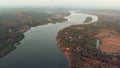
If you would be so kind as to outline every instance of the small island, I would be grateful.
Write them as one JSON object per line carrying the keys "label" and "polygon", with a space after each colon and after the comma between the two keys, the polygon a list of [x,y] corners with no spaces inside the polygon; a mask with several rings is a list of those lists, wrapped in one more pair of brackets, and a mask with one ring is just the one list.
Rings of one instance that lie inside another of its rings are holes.
{"label": "small island", "polygon": [[[94,11],[88,12],[84,12],[86,13],[96,15],[98,16],[99,20],[90,24],[76,25],[72,25],[74,26],[67,27],[59,31],[56,40],[57,38],[57,42],[61,49],[64,53],[67,59],[68,59],[69,67],[70,68],[120,68],[120,48],[119,44],[120,40],[120,30],[119,32],[120,26],[120,18],[119,20],[120,15],[116,14],[115,11],[110,11],[112,12],[107,15],[103,15],[107,13],[108,12],[104,10],[104,12]],[[97,46],[96,42],[100,44]],[[115,19],[116,21],[112,20]],[[99,41],[96,40],[100,39],[99,40]],[[115,15],[110,15],[113,14]]]}
{"label": "small island", "polygon": [[84,22],[85,23],[87,23],[93,20],[92,17],[87,17]]}

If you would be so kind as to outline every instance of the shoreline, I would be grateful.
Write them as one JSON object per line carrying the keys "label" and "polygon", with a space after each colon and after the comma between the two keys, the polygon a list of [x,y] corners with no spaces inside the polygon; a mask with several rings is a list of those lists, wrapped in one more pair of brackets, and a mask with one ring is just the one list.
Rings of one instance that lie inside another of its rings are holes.
{"label": "shoreline", "polygon": [[58,41],[60,39],[56,39],[57,41],[57,45],[58,45],[65,56],[67,60],[68,66],[70,68],[71,68],[72,65],[71,64],[70,54],[71,54],[69,50],[68,52],[65,48],[67,47],[63,47],[61,43]]}
{"label": "shoreline", "polygon": [[[62,51],[66,57],[68,62],[69,68],[78,67],[80,66],[74,65],[74,66],[70,63],[72,63],[70,55],[71,57],[72,55],[72,49],[68,47],[65,47],[64,44],[61,43],[59,38],[57,38],[56,37],[57,43]],[[93,23],[98,21],[98,16],[97,19],[94,20],[93,18],[90,22],[84,23],[84,22],[81,24],[76,24],[77,25],[82,25],[83,24],[84,26],[84,24],[87,25]],[[72,10],[70,13],[73,12]],[[86,16],[85,20],[87,18]],[[66,16],[65,18],[67,19]],[[69,27],[71,26],[66,26]],[[87,14],[89,15],[91,14]],[[89,17],[91,16],[87,16]],[[57,36],[58,37],[58,33]],[[75,13],[76,13],[76,12],[75,11]],[[85,14],[85,13],[84,12],[84,14]],[[95,15],[94,14],[94,16],[95,16]],[[95,22],[93,22],[93,21],[94,21]],[[72,24],[71,25],[72,27]],[[65,28],[66,28],[66,27],[65,26]],[[63,27],[63,29],[64,29],[64,28]]]}
{"label": "shoreline", "polygon": [[[118,60],[119,60],[119,57],[116,56],[106,55],[97,50],[94,51],[94,49],[93,50],[92,49],[91,50],[85,46],[85,47],[83,46],[82,45],[80,47],[82,47],[80,50],[82,50],[83,47],[83,52],[82,55],[80,56],[79,57],[81,61],[78,61],[79,59],[76,60],[76,62],[79,62],[82,68],[86,67],[87,68],[91,67],[91,68],[98,68],[96,67],[98,65],[98,67],[103,68],[103,67],[106,67],[106,68],[113,68],[113,67],[118,68],[119,65],[117,65],[119,63]],[[75,50],[73,47],[74,47],[74,45],[76,45],[74,42],[69,40],[69,37],[72,37],[72,35],[70,33],[71,33],[71,31],[73,31],[73,30],[81,30],[82,31],[82,28],[78,29],[78,27],[82,27],[82,25],[75,25],[75,26],[71,26],[67,28],[62,29],[61,31],[59,31],[58,35],[57,35],[57,41],[59,45],[62,49],[65,49],[66,47],[68,47],[68,45],[69,45],[69,47],[73,48],[72,50]],[[104,15],[100,15],[98,14],[98,15],[97,14],[94,14],[98,16],[98,18],[100,18],[99,21],[96,22],[93,22],[93,23],[89,24],[89,26],[95,26],[92,28],[93,27],[83,26],[84,27],[83,29],[86,28],[88,32],[90,31],[88,29],[91,29],[91,31],[95,32],[94,31],[97,31],[97,33],[94,33],[95,35],[93,35],[95,38],[98,38],[94,36],[98,34],[100,29],[101,30],[102,27],[104,28],[108,27],[109,30],[110,27],[109,26],[113,24],[110,24],[110,25],[106,25],[103,27],[104,21],[102,21],[105,18],[103,17]],[[108,16],[105,16],[106,19],[105,21],[105,24],[107,23],[107,24],[109,24],[109,22],[112,23],[112,21],[111,21],[112,19],[110,21],[108,20],[109,18]],[[90,39],[91,40],[91,43],[89,44],[89,46],[92,45],[93,48],[96,48],[96,46],[93,46],[93,44],[92,44],[92,39]],[[69,59],[68,62],[71,63],[73,60]],[[72,55],[73,56],[72,59],[74,58],[75,56],[74,56],[75,54],[72,53]],[[85,50],[87,50],[88,54],[85,54],[86,52]],[[69,55],[66,55],[67,58],[69,58]],[[62,51],[67,54],[65,50]],[[69,66],[71,66],[70,68],[73,66],[70,64]],[[67,36],[63,36],[66,35],[66,32],[67,32]],[[93,29],[95,28],[96,30],[92,30]],[[74,36],[76,36],[76,34],[73,36],[75,38]],[[86,42],[84,45],[88,43]],[[94,41],[96,41],[96,39],[95,40],[93,39]],[[102,21],[103,23],[100,23]],[[88,33],[85,33],[85,34],[88,34]],[[93,36],[90,36],[90,38]],[[67,40],[64,40],[64,39],[67,39]],[[81,44],[80,41],[79,44]],[[89,52],[92,52],[91,54]],[[103,61],[104,61],[104,64],[103,64]],[[111,62],[114,62],[114,63],[111,63]],[[101,66],[99,66],[99,63]],[[108,21],[106,22],[106,20]],[[98,26],[97,28],[96,26]],[[73,30],[71,30],[72,28]],[[84,38],[82,38],[84,40]],[[113,17],[110,17],[113,18]],[[114,27],[117,28],[117,27]],[[71,52],[68,52],[71,53]],[[96,63],[93,63],[96,62]],[[66,41],[68,41],[66,42]],[[68,43],[68,42],[70,42]],[[116,24],[117,25],[117,24]],[[115,26],[115,25],[114,26]],[[74,29],[73,28],[74,28]],[[70,30],[69,29],[70,29]],[[117,30],[117,29],[116,29]],[[79,31],[80,32],[80,31]],[[80,34],[79,34],[80,35]],[[78,38],[78,37],[77,37]],[[72,42],[73,42],[73,43]],[[72,44],[71,43],[72,43]],[[70,45],[69,45],[70,44]],[[87,50],[88,49],[88,50]],[[92,51],[93,51],[93,52]],[[84,52],[85,52],[85,53]],[[77,53],[76,53],[77,54]],[[93,54],[92,54],[93,53]],[[70,57],[71,58],[71,57]],[[77,65],[77,64],[76,64]]]}
{"label": "shoreline", "polygon": [[[9,38],[9,35],[7,36],[8,38],[5,39],[6,42],[8,43],[5,46],[5,47],[0,50],[0,59],[2,58],[8,54],[12,51],[17,47],[15,45],[17,42],[19,42],[24,39],[25,36],[24,35],[25,32],[29,31],[30,29],[34,27],[41,26],[41,25],[49,24],[49,23],[56,23],[57,22],[60,23],[66,21],[67,19],[63,17],[69,16],[71,14],[68,12],[67,13],[65,12],[65,14],[64,13],[60,13],[61,16],[60,18],[57,18],[55,19],[53,18],[53,19],[51,19],[53,22],[49,22],[48,20],[47,22],[41,24],[41,22],[38,24],[37,25],[34,25],[34,23],[31,24],[27,24],[25,26],[23,26],[17,30],[12,32],[12,30],[10,30],[11,31],[11,33],[10,33],[10,38]],[[7,50],[5,49],[8,48],[10,46],[12,47]],[[17,35],[17,37],[16,36],[14,37],[14,35]],[[13,36],[12,39],[11,36]],[[19,37],[18,35],[20,35]],[[15,41],[14,39],[16,39]],[[21,37],[21,36],[23,36]],[[51,18],[52,18],[52,17]],[[12,48],[13,47],[13,48]],[[12,49],[11,49],[12,48]]]}

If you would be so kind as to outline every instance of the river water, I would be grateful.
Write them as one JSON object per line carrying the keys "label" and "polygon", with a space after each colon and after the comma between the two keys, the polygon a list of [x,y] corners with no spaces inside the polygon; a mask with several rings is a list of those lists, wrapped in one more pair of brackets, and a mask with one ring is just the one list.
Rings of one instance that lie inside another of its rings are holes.
{"label": "river water", "polygon": [[0,60],[0,68],[68,68],[68,64],[65,56],[61,50],[60,49],[56,42],[56,36],[58,31],[68,26],[76,24],[83,24],[83,20],[84,21],[87,16],[88,18],[88,16],[93,18],[93,20],[91,22],[97,21],[97,16],[91,15],[81,13],[69,12],[72,14],[66,17],[64,17],[68,19],[68,21],[54,24],[50,23],[46,25],[42,25],[35,27],[33,27],[28,31],[24,33],[25,37],[21,42],[21,44],[13,51],[1,59]]}

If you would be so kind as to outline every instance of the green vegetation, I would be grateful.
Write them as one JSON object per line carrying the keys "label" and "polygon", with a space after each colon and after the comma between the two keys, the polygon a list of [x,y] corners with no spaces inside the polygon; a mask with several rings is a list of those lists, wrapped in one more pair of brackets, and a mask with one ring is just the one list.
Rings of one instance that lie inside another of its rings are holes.
{"label": "green vegetation", "polygon": [[[0,11],[0,57],[2,57],[9,53],[11,51],[15,49],[16,47],[13,45],[18,42],[24,38],[24,34],[23,33],[30,29],[32,27],[34,27],[40,25],[44,25],[50,23],[62,22],[67,21],[64,17],[69,15],[70,13],[68,11],[64,10],[65,11],[60,11],[57,9],[50,9],[36,8],[32,8],[32,11],[31,8],[19,8],[17,9],[4,9]],[[53,13],[48,13],[51,12]]]}
{"label": "green vegetation", "polygon": [[2,48],[0,51],[0,57],[3,57],[4,56],[16,48],[13,44],[9,45],[11,44],[7,45],[7,47]]}
{"label": "green vegetation", "polygon": [[[116,32],[120,33],[119,28],[120,30],[120,15],[118,15],[114,12],[109,13],[111,14],[115,14],[113,15],[108,15],[110,14],[106,15],[98,14],[94,13],[99,17],[99,21],[89,24],[85,25],[74,25],[66,28],[58,32],[57,40],[60,45],[61,48],[70,48],[71,50],[69,51],[70,55],[70,60],[71,68],[79,68],[79,64],[81,67],[82,68],[119,68],[120,60],[120,56],[111,56],[104,53],[96,49],[96,43],[95,45],[97,37],[96,36],[99,32],[100,30],[105,29],[109,29],[114,31],[118,31]],[[105,11],[103,12],[108,12],[106,11]],[[95,14],[93,13],[92,13],[90,14]],[[76,49],[77,47],[78,49],[78,50]],[[95,12],[94,10],[93,12]],[[96,12],[98,12],[97,10]]]}
{"label": "green vegetation", "polygon": [[8,35],[7,41],[5,40],[1,42],[0,42],[2,46],[1,45],[0,52],[0,57],[2,57],[6,55],[10,52],[16,48],[17,47],[13,45],[18,42],[24,38],[24,35],[21,33],[17,33],[19,34],[13,34],[9,36]]}
{"label": "green vegetation", "polygon": [[87,17],[84,22],[85,23],[87,23],[93,20],[92,17]]}

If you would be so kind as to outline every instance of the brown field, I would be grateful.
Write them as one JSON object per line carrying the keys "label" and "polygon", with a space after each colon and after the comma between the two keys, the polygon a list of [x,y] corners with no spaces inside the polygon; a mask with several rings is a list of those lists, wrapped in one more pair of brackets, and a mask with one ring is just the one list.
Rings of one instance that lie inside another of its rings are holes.
{"label": "brown field", "polygon": [[118,32],[111,30],[105,29],[101,29],[97,35],[94,36],[100,38],[101,38],[101,42],[100,49],[102,52],[111,53],[120,53],[120,37]]}
{"label": "brown field", "polygon": [[102,39],[100,49],[102,52],[113,53],[120,53],[120,37],[114,37],[110,38],[106,38]]}

